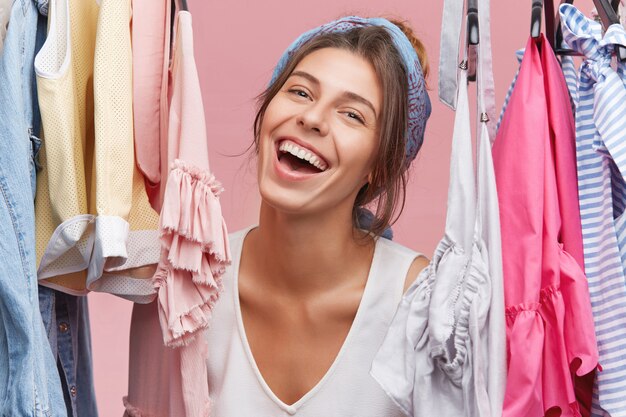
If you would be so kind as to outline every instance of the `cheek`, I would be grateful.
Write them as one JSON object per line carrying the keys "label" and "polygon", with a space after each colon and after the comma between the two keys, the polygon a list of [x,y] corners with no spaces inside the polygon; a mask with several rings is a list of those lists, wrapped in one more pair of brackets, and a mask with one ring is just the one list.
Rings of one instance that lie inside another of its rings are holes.
{"label": "cheek", "polygon": [[279,92],[270,102],[267,107],[263,119],[263,130],[271,130],[293,116],[296,106],[288,100]]}
{"label": "cheek", "polygon": [[281,100],[277,95],[268,105],[262,119],[261,128],[259,134],[259,159],[263,159],[264,155],[269,149],[266,142],[270,142],[271,134],[276,128],[287,121],[291,116],[289,113],[290,108],[286,105],[285,100]]}
{"label": "cheek", "polygon": [[377,142],[377,138],[372,134],[367,136],[361,135],[356,136],[351,140],[341,141],[337,149],[340,160],[340,165],[348,177],[360,179],[369,174],[373,167],[376,156]]}

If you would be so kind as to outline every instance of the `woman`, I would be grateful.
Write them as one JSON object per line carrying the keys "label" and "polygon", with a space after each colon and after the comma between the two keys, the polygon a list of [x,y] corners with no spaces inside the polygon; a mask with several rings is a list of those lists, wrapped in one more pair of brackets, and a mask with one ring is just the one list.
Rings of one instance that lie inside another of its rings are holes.
{"label": "woman", "polygon": [[[304,34],[283,54],[268,88],[260,97],[260,106],[254,122],[254,148],[258,157],[258,182],[262,199],[259,225],[230,235],[233,262],[223,278],[225,289],[213,312],[212,325],[206,336],[210,354],[207,362],[214,417],[283,415],[314,416],[399,416],[403,414],[369,374],[370,364],[383,338],[404,291],[428,263],[428,259],[383,237],[404,199],[407,170],[421,144],[431,105],[425,90],[426,61],[423,48],[407,26],[381,18],[367,19],[351,16],[334,21]],[[375,203],[375,215],[364,210],[364,206]]]}

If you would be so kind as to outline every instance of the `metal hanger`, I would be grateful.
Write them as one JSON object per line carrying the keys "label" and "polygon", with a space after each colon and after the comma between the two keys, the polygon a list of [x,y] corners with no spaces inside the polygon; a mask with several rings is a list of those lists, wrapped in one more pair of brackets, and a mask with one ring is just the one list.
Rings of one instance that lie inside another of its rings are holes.
{"label": "metal hanger", "polygon": [[177,11],[189,11],[188,6],[187,0],[170,0],[171,4],[170,23],[170,45],[175,35],[174,30],[175,23]]}

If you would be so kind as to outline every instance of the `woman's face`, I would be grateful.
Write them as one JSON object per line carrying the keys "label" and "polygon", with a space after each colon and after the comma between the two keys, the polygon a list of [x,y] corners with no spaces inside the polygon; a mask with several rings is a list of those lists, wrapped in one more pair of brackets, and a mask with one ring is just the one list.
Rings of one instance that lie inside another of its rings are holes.
{"label": "woman's face", "polygon": [[365,59],[351,52],[336,48],[325,48],[313,52],[302,59],[280,90],[267,106],[260,131],[258,180],[260,192],[264,202],[281,211],[292,213],[313,214],[342,207],[352,209],[358,191],[367,181],[372,168],[378,143],[378,117],[381,111],[382,99],[382,90],[373,66]]}

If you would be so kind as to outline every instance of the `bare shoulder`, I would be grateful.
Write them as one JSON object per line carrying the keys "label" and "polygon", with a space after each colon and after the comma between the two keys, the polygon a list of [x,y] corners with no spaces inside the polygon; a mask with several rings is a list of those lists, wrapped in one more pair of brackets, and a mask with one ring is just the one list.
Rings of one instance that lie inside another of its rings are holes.
{"label": "bare shoulder", "polygon": [[414,259],[408,271],[405,281],[403,293],[405,293],[409,286],[414,282],[417,277],[421,272],[430,262],[428,258],[422,255],[420,255]]}

